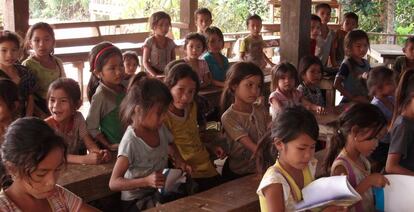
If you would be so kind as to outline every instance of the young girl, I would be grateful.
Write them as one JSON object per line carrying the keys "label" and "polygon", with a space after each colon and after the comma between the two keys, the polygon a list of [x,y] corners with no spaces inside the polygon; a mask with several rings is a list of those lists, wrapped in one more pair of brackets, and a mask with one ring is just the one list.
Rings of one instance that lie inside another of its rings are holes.
{"label": "young girl", "polygon": [[386,133],[386,121],[384,116],[380,110],[374,105],[363,103],[354,105],[341,115],[338,122],[338,128],[333,137],[327,154],[325,160],[325,170],[333,175],[346,175],[350,183],[362,197],[361,201],[353,206],[351,211],[375,211],[372,189],[372,187],[383,187],[390,182],[382,175],[378,173],[371,173],[371,165],[367,158],[376,148],[379,140]]}
{"label": "young girl", "polygon": [[322,76],[322,71],[323,67],[321,62],[318,57],[314,56],[305,56],[300,60],[299,67],[299,75],[302,81],[297,89],[301,92],[304,98],[311,103],[319,106],[324,107],[325,103],[321,90],[319,86]]}
{"label": "young girl", "polygon": [[[316,141],[319,135],[318,126],[314,115],[301,106],[295,106],[286,109],[279,114],[276,119],[272,122],[271,135],[272,142],[279,153],[275,164],[268,168],[262,160],[258,160],[258,171],[262,174],[267,169],[256,192],[259,196],[261,211],[265,212],[270,211],[294,211],[296,202],[302,200],[301,189],[313,181],[316,169],[317,160],[313,157],[315,150]],[[268,149],[269,143],[264,141],[259,143],[256,155],[261,156]]]}
{"label": "young girl", "polygon": [[369,40],[368,36],[365,31],[359,30],[353,30],[346,35],[344,43],[346,56],[340,67],[339,71],[336,76],[334,83],[334,88],[338,90],[343,96],[341,103],[354,102],[362,102],[367,103],[369,102],[368,91],[366,85],[366,81],[370,67],[369,63],[364,58],[369,48]]}
{"label": "young girl", "polygon": [[404,49],[403,47],[404,56],[397,57],[393,68],[397,73],[397,78],[399,78],[401,77],[403,72],[406,70],[414,68],[414,36],[410,36],[405,40]]}
{"label": "young girl", "polygon": [[310,102],[304,98],[303,99],[302,93],[297,90],[298,76],[297,72],[294,66],[288,62],[284,62],[276,66],[272,70],[272,79],[271,86],[272,92],[269,97],[270,109],[270,113],[273,118],[282,110],[288,107],[303,104],[307,108],[317,113],[324,113],[324,108]]}
{"label": "young girl", "polygon": [[199,81],[197,75],[187,63],[178,63],[170,69],[165,79],[165,83],[170,90],[173,97],[173,101],[169,107],[165,124],[174,136],[174,141],[180,153],[184,159],[193,169],[191,177],[197,183],[199,192],[206,190],[219,184],[221,180],[213,164],[210,160],[210,156],[205,146],[201,141],[197,124],[197,105],[193,100],[199,89]]}
{"label": "young girl", "polygon": [[143,52],[143,63],[144,67],[152,76],[156,76],[163,75],[165,66],[176,57],[175,52],[176,45],[175,45],[174,41],[166,36],[171,26],[171,19],[169,15],[164,12],[160,11],[152,14],[149,20],[149,24],[152,31],[152,35],[144,41]]}
{"label": "young girl", "polygon": [[15,83],[8,79],[0,78],[0,145],[3,141],[3,136],[6,132],[7,128],[12,122],[14,120],[17,118],[17,114],[18,110],[17,110],[19,103],[18,93],[18,89]]}
{"label": "young girl", "polygon": [[[78,83],[72,79],[66,78],[56,79],[50,86],[47,97],[49,109],[52,115],[45,120],[59,135],[63,137],[67,146],[67,159],[69,163],[88,164],[96,164],[108,162],[110,158],[110,153],[106,150],[100,150],[96,145],[92,138],[89,134],[86,126],[86,122],[83,116],[78,110],[82,103],[80,88]],[[90,154],[85,155],[87,149]]]}
{"label": "young girl", "polygon": [[125,74],[122,83],[125,86],[123,87],[127,87],[129,82],[130,78],[135,75],[136,72],[139,65],[139,61],[137,53],[134,51],[127,51],[123,53],[123,62],[125,70]]}
{"label": "young girl", "polygon": [[224,112],[221,118],[224,130],[228,139],[229,145],[228,157],[224,165],[222,175],[225,180],[231,180],[249,174],[254,173],[256,169],[254,161],[250,159],[256,150],[257,143],[261,137],[263,137],[267,129],[267,124],[271,121],[263,104],[256,104],[258,97],[261,96],[264,82],[264,78],[263,73],[259,67],[250,62],[240,62],[233,65],[230,69],[227,76],[226,82],[221,99],[221,107]]}
{"label": "young girl", "polygon": [[[3,188],[0,193],[0,211],[8,212],[15,211],[99,211],[85,204],[81,198],[61,186],[56,184],[58,180],[60,172],[65,167],[66,159],[66,147],[62,138],[55,133],[44,121],[31,117],[20,119],[11,124],[5,136],[5,141],[2,146],[1,150],[2,166],[12,178],[13,182],[8,188]],[[5,179],[3,173],[1,179]]]}
{"label": "young girl", "polygon": [[191,168],[184,163],[173,142],[173,137],[163,123],[168,107],[172,100],[172,97],[167,87],[160,81],[156,79],[149,79],[144,75],[137,75],[132,78],[132,83],[128,93],[121,105],[121,114],[123,123],[128,126],[119,147],[117,160],[115,164],[109,184],[111,190],[117,191],[121,191],[121,198],[124,211],[140,211],[154,206],[158,202],[157,195],[157,188],[162,188],[165,184],[165,180],[161,170],[167,167],[168,159],[168,155],[170,155],[176,166],[185,170],[191,172]]}
{"label": "young girl", "polygon": [[220,29],[216,27],[208,27],[205,31],[206,39],[207,37],[207,42],[208,52],[203,55],[204,59],[207,63],[212,76],[212,84],[220,87],[224,87],[224,83],[226,76],[227,71],[229,67],[229,63],[227,57],[220,53],[224,46],[224,37]]}
{"label": "young girl", "polygon": [[90,134],[106,148],[112,151],[116,151],[124,131],[119,118],[119,106],[125,95],[125,89],[121,83],[122,82],[124,70],[121,51],[110,43],[108,42],[101,42],[92,48],[89,58],[91,77],[89,81],[87,90],[88,98],[91,103],[89,113],[86,119],[88,129]]}
{"label": "young girl", "polygon": [[35,115],[45,119],[50,114],[47,105],[46,97],[49,85],[58,78],[62,77],[66,77],[62,61],[53,55],[55,40],[54,32],[51,26],[46,23],[40,22],[31,26],[26,34],[25,43],[25,50],[33,49],[30,55],[22,64],[26,66],[32,73],[37,78],[38,88],[34,94],[35,106]]}
{"label": "young girl", "polygon": [[18,58],[20,54],[21,42],[20,36],[15,33],[6,30],[4,31],[0,31],[0,77],[8,78],[18,85],[20,108],[19,110],[20,116],[33,116],[34,103],[33,94],[36,90],[36,80],[32,73],[24,66],[18,64]]}
{"label": "young girl", "polygon": [[205,60],[199,59],[203,52],[207,49],[206,40],[204,36],[198,33],[190,33],[185,37],[185,41],[184,48],[186,52],[186,56],[184,59],[191,67],[197,74],[200,81],[200,88],[202,88],[206,87],[211,84],[211,75],[208,64]]}
{"label": "young girl", "polygon": [[414,69],[410,69],[405,71],[402,75],[396,91],[396,98],[393,115],[390,126],[390,131],[391,141],[386,164],[386,173],[409,175],[414,176],[414,154],[413,149],[414,133],[414,103],[413,99],[414,93]]}

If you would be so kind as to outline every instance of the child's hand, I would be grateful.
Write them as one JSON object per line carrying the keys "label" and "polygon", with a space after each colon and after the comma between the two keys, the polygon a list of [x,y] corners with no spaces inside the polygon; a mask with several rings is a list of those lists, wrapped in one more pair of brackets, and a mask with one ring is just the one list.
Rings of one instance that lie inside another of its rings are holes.
{"label": "child's hand", "polygon": [[101,163],[105,163],[110,161],[111,159],[111,154],[108,150],[104,149],[102,149],[98,151],[98,155],[99,153],[101,157]]}
{"label": "child's hand", "polygon": [[367,80],[368,78],[368,72],[364,72],[361,76],[362,79]]}
{"label": "child's hand", "polygon": [[90,152],[89,154],[85,155],[83,163],[86,164],[100,164],[101,162],[102,157],[99,153],[95,152]]}
{"label": "child's hand", "polygon": [[164,187],[165,183],[165,178],[161,171],[156,171],[158,172],[154,172],[146,177],[145,178],[146,181],[148,186],[151,187],[156,188],[160,188]]}
{"label": "child's hand", "polygon": [[117,151],[119,146],[119,144],[110,144],[108,147],[109,150],[112,151]]}
{"label": "child's hand", "polygon": [[225,151],[224,151],[222,147],[218,146],[216,147],[215,148],[215,153],[217,157],[217,158],[222,159],[224,159],[227,155]]}
{"label": "child's hand", "polygon": [[325,115],[327,112],[324,107],[318,106],[317,107],[316,105],[315,110],[318,115]]}
{"label": "child's hand", "polygon": [[378,173],[374,173],[368,176],[370,184],[372,185],[370,186],[379,187],[385,187],[383,186],[388,185],[390,184],[387,178],[384,176]]}

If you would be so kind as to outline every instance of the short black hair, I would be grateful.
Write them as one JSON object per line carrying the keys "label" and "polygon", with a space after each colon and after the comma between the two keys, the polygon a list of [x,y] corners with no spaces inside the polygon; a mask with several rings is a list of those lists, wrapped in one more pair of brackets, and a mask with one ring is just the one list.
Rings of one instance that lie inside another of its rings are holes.
{"label": "short black hair", "polygon": [[352,12],[348,12],[343,15],[344,20],[347,19],[354,19],[358,24],[359,19],[358,15],[356,13]]}
{"label": "short black hair", "polygon": [[210,17],[210,19],[212,19],[212,15],[211,11],[207,8],[198,8],[194,13],[194,18],[197,19],[197,15],[206,15]]}
{"label": "short black hair", "polygon": [[249,21],[253,20],[257,20],[261,22],[262,22],[262,20],[260,16],[256,14],[252,14],[248,16],[246,20],[246,26],[250,25],[249,24]]}
{"label": "short black hair", "polygon": [[322,22],[320,17],[314,14],[311,14],[311,21],[317,21],[321,23]]}
{"label": "short black hair", "polygon": [[321,9],[329,9],[330,12],[332,9],[330,5],[326,3],[319,3],[321,4],[317,4],[315,7],[315,12],[317,12]]}

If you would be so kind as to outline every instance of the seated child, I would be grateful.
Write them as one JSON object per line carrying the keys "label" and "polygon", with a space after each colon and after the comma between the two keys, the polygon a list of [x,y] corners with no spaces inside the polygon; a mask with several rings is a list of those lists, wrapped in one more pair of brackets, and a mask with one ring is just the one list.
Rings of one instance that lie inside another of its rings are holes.
{"label": "seated child", "polygon": [[332,67],[338,67],[342,62],[345,57],[344,40],[347,33],[357,28],[358,28],[358,17],[355,13],[351,12],[348,12],[344,14],[343,18],[343,22],[341,27],[335,34],[332,45],[332,49],[330,59]]}
{"label": "seated child", "polygon": [[206,30],[212,23],[212,15],[208,8],[198,8],[194,13],[195,20],[195,24],[197,28],[197,33],[203,34],[204,35],[206,31]]}
{"label": "seated child", "polygon": [[8,127],[18,116],[18,111],[17,109],[19,104],[18,91],[17,85],[12,81],[8,79],[0,78],[0,144],[3,143],[3,136],[5,133]]}
{"label": "seated child", "polygon": [[397,57],[395,61],[394,66],[393,68],[396,73],[398,79],[402,76],[403,72],[409,69],[410,69],[414,68],[414,36],[409,36],[405,41],[403,51],[405,55],[403,56]]}
{"label": "seated child", "polygon": [[122,83],[125,86],[123,87],[128,87],[129,81],[131,77],[135,75],[138,67],[140,66],[138,56],[136,52],[134,51],[127,51],[123,53],[123,61],[125,73],[124,72],[124,77]]}
{"label": "seated child", "polygon": [[317,40],[316,53],[315,55],[319,57],[321,61],[325,68],[328,64],[328,60],[330,55],[332,43],[333,39],[334,39],[335,33],[332,29],[329,29],[328,24],[330,20],[331,16],[331,8],[329,4],[325,3],[321,3],[317,5],[316,4],[315,10],[316,14],[321,18],[321,33]]}
{"label": "seated child", "polygon": [[301,79],[301,83],[299,85],[297,89],[301,92],[304,98],[311,103],[325,108],[325,101],[320,88],[319,87],[320,82],[322,77],[322,71],[323,67],[321,62],[318,57],[314,56],[305,56],[300,60],[299,67],[299,75]]}
{"label": "seated child", "polygon": [[312,14],[311,15],[311,28],[310,32],[311,44],[311,52],[310,50],[311,55],[315,55],[316,48],[317,42],[317,40],[321,33],[321,20],[319,16]]}

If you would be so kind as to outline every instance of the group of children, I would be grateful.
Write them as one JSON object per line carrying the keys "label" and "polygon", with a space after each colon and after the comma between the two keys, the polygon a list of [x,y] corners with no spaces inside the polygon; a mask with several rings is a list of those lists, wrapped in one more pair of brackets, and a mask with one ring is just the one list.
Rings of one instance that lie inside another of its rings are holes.
{"label": "group of children", "polygon": [[[242,41],[240,50],[243,61],[229,67],[228,59],[221,53],[225,40],[220,29],[211,26],[212,15],[205,7],[196,11],[195,16],[199,32],[188,34],[185,39],[186,58],[175,61],[175,42],[166,36],[172,23],[170,16],[164,12],[156,12],[150,16],[151,35],[144,43],[142,64],[147,72],[135,73],[140,63],[135,52],[124,52],[108,41],[94,46],[89,55],[91,77],[86,91],[91,105],[86,120],[78,110],[82,103],[82,96],[78,83],[65,77],[62,61],[53,55],[55,40],[53,29],[46,23],[33,24],[26,35],[25,47],[31,54],[22,64],[18,63],[21,47],[20,37],[13,32],[2,31],[0,37],[0,124],[3,189],[0,193],[0,207],[1,211],[27,210],[97,210],[81,202],[80,198],[56,184],[60,171],[66,163],[93,164],[106,163],[116,156],[116,162],[109,183],[110,190],[121,191],[122,208],[126,211],[134,211],[154,207],[162,198],[157,190],[165,185],[164,168],[175,167],[187,172],[195,186],[194,192],[203,191],[227,181],[258,172],[264,174],[257,191],[262,211],[292,211],[296,201],[302,200],[301,189],[314,180],[317,161],[313,158],[320,129],[313,114],[324,114],[328,109],[319,86],[331,47],[344,48],[343,61],[339,52],[335,57],[341,64],[333,86],[344,96],[342,103],[355,103],[340,115],[324,164],[326,171],[332,175],[347,175],[352,186],[363,196],[363,200],[351,208],[356,211],[372,211],[374,206],[371,187],[385,186],[389,182],[382,174],[372,172],[368,156],[374,152],[375,160],[382,162],[387,173],[414,175],[412,139],[414,124],[413,97],[414,85],[414,38],[407,38],[404,50],[406,56],[398,59],[394,71],[384,67],[371,69],[364,57],[369,47],[369,38],[363,30],[351,30],[357,26],[357,18],[350,13],[346,15],[342,31],[333,33],[326,25],[330,18],[330,9],[323,5],[315,8],[319,17],[311,16],[311,39],[317,39],[314,52],[324,57],[310,55],[302,58],[297,70],[291,63],[283,62],[275,66],[263,52],[263,40],[260,35],[261,19],[256,15],[248,16],[247,26],[251,34]],[[197,122],[198,110],[198,91],[211,84],[223,87],[221,99],[221,121],[227,142],[223,145],[206,145],[199,135],[204,125]],[[268,64],[272,66],[271,96],[265,102],[263,95],[265,88],[263,69]],[[211,158],[223,158],[227,156],[221,175],[216,170]],[[17,118],[36,115],[40,118]],[[375,150],[379,142],[382,151]],[[319,47],[320,41],[329,46]],[[321,21],[322,25],[315,24],[314,20]]]}

